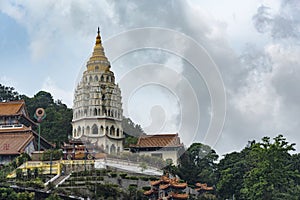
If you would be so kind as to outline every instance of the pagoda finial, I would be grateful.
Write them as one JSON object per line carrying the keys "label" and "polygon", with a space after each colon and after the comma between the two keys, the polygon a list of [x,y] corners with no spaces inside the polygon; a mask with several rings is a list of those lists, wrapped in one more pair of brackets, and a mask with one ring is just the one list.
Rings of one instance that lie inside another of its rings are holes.
{"label": "pagoda finial", "polygon": [[96,40],[96,45],[101,44],[100,30],[99,26],[98,28]]}

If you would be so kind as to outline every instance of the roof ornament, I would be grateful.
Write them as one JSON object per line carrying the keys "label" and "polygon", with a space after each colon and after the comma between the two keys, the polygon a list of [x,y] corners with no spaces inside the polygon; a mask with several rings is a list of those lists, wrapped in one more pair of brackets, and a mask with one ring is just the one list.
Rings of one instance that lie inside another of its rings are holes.
{"label": "roof ornament", "polygon": [[100,29],[99,26],[98,28],[96,40],[96,45],[99,44],[101,44]]}

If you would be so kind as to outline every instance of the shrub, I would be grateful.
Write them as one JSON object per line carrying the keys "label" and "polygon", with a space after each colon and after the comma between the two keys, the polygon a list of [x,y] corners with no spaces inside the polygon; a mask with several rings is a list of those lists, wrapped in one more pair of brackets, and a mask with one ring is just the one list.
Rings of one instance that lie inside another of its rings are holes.
{"label": "shrub", "polygon": [[151,181],[155,181],[160,179],[157,177],[150,177],[149,180]]}
{"label": "shrub", "polygon": [[42,161],[46,161],[50,160],[50,159],[52,155],[52,160],[59,160],[62,156],[63,154],[61,150],[55,149],[53,150],[47,150],[43,152],[42,157]]}
{"label": "shrub", "polygon": [[151,186],[145,186],[141,188],[145,191],[147,191],[151,189]]}
{"label": "shrub", "polygon": [[131,177],[127,177],[128,179],[133,180],[138,180],[139,178],[135,176],[129,176]]}
{"label": "shrub", "polygon": [[111,172],[110,174],[112,178],[113,178],[117,177],[117,173],[115,173]]}
{"label": "shrub", "polygon": [[129,187],[137,187],[137,184],[130,184]]}
{"label": "shrub", "polygon": [[119,176],[123,179],[125,179],[127,175],[127,173],[121,173]]}
{"label": "shrub", "polygon": [[141,180],[145,181],[149,181],[149,177],[140,177]]}

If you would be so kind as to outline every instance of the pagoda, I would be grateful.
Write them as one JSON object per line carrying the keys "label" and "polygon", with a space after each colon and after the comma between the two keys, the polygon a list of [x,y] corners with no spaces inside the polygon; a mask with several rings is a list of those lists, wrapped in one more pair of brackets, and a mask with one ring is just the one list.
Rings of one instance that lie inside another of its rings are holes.
{"label": "pagoda", "polygon": [[86,64],[86,68],[78,85],[75,90],[73,103],[72,138],[74,140],[80,140],[84,143],[93,144],[97,150],[97,148],[102,150],[109,154],[117,154],[123,150],[123,142],[124,138],[123,131],[121,124],[123,116],[123,113],[121,99],[121,92],[119,86],[115,82],[115,77],[113,71],[112,73],[110,63],[105,55],[101,40],[99,28],[98,29],[94,49],[92,55]]}

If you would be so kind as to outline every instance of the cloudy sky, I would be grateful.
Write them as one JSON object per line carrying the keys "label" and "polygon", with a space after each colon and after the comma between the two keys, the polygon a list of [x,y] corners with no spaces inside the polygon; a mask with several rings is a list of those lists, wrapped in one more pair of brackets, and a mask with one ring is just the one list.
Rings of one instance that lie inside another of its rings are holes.
{"label": "cloudy sky", "polygon": [[[104,47],[122,91],[125,115],[142,125],[148,133],[171,132],[179,132],[186,146],[193,142],[206,142],[221,154],[242,149],[249,140],[258,140],[264,136],[276,137],[280,132],[291,142],[300,143],[300,103],[300,56],[300,3],[296,0],[230,0],[222,1],[216,0],[206,1],[202,0],[178,1],[103,1],[0,1],[0,70],[0,83],[9,86],[14,86],[19,93],[32,96],[41,90],[47,91],[71,107],[74,89],[80,78],[94,45],[97,27],[100,26]],[[188,52],[194,50],[194,57],[204,60],[201,70],[188,60]],[[133,50],[121,55],[114,55],[127,45],[136,45]],[[172,44],[182,55],[166,50],[167,44]],[[190,41],[202,47],[201,52],[195,50]],[[150,46],[159,38],[161,46]],[[139,34],[138,30],[145,30],[149,32]],[[164,30],[172,33],[166,35]],[[161,37],[156,33],[161,31]]]}

